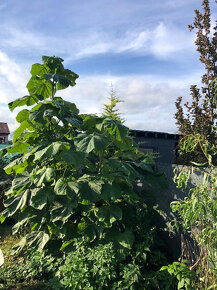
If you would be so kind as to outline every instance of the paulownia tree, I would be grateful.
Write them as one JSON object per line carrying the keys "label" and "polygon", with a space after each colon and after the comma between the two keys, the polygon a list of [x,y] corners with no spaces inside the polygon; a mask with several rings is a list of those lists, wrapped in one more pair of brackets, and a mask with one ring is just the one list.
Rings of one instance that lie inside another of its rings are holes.
{"label": "paulownia tree", "polygon": [[[195,19],[193,25],[189,25],[190,31],[194,29],[197,31],[195,44],[200,55],[200,61],[204,64],[205,70],[202,80],[203,87],[200,89],[195,85],[191,85],[191,95],[192,101],[190,105],[188,101],[184,106],[187,111],[185,115],[182,103],[182,97],[179,97],[176,102],[177,111],[175,115],[176,123],[180,133],[185,136],[180,143],[180,147],[181,147],[187,136],[199,134],[203,141],[201,142],[207,142],[210,144],[209,148],[209,152],[214,159],[216,159],[216,153],[213,148],[217,145],[216,141],[217,135],[216,126],[217,114],[216,110],[217,104],[217,30],[217,23],[213,28],[211,25],[210,9],[209,0],[202,0],[203,13],[195,9]],[[197,144],[195,150],[189,154],[181,150],[179,152],[180,156],[178,161],[182,163],[188,163],[191,161],[199,163],[206,163],[203,153],[200,146]]]}
{"label": "paulownia tree", "polygon": [[158,186],[165,185],[164,176],[156,171],[154,164],[149,156],[139,152],[131,137],[128,128],[113,118],[90,115],[80,114],[75,104],[64,100],[60,97],[56,96],[56,92],[74,85],[78,75],[63,66],[63,58],[42,56],[43,64],[36,63],[32,66],[30,79],[27,85],[29,94],[10,103],[9,107],[12,112],[16,107],[26,106],[17,115],[16,119],[20,124],[14,135],[12,147],[6,149],[8,153],[19,153],[23,155],[16,159],[5,168],[7,174],[16,173],[11,187],[6,194],[5,209],[1,217],[2,223],[6,217],[14,217],[18,220],[13,229],[13,233],[17,233],[25,225],[30,231],[21,241],[14,250],[20,250],[26,243],[40,250],[55,244],[57,250],[66,247],[77,238],[82,237],[88,242],[101,241],[112,241],[121,252],[129,250],[134,243],[136,237],[137,241],[146,233],[145,228],[146,222],[140,220],[145,213],[144,193],[135,192],[135,183],[139,180],[151,186]]}

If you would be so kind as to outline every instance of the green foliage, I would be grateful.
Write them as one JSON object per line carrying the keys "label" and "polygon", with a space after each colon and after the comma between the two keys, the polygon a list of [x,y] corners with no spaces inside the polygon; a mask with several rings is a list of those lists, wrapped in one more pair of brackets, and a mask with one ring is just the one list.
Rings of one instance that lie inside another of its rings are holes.
{"label": "green foliage", "polygon": [[[97,245],[93,248],[85,245],[81,242],[76,244],[76,249],[68,254],[64,263],[55,274],[57,279],[63,287],[62,289],[147,289],[156,289],[159,284],[154,284],[161,282],[164,284],[163,279],[160,279],[160,272],[156,274],[157,278],[149,277],[145,269],[144,265],[148,266],[147,259],[150,252],[148,248],[142,248],[142,243],[133,256],[129,256],[127,260],[120,260],[118,257],[116,247],[111,243]],[[172,289],[170,288],[166,288],[166,284],[164,289]],[[167,282],[167,285],[173,285]]]}
{"label": "green foliage", "polygon": [[104,104],[103,107],[103,116],[106,117],[110,117],[119,122],[123,123],[124,121],[125,120],[121,118],[121,115],[118,109],[116,109],[117,104],[121,103],[122,102],[119,97],[117,97],[112,85],[111,84],[110,97],[107,99],[109,100],[109,104]]}
{"label": "green foliage", "polygon": [[129,129],[113,118],[107,117],[98,117],[94,115],[80,115],[76,105],[55,96],[56,91],[75,85],[75,81],[78,76],[71,71],[63,67],[63,59],[56,57],[43,57],[43,64],[33,64],[31,71],[32,76],[26,87],[30,94],[9,104],[11,110],[23,105],[34,106],[29,109],[23,109],[18,113],[17,120],[21,125],[15,132],[12,146],[6,150],[11,153],[21,152],[21,156],[9,164],[5,169],[8,174],[16,173],[11,187],[7,192],[6,208],[1,215],[5,217],[17,216],[19,220],[13,229],[14,234],[27,224],[31,230],[14,250],[18,251],[27,243],[39,250],[49,246],[55,240],[62,250],[66,244],[78,237],[84,237],[86,241],[93,242],[100,240],[112,242],[123,252],[130,251],[135,241],[136,229],[130,218],[135,218],[136,212],[144,207],[144,196],[135,192],[135,183],[140,180],[147,184],[166,183],[164,176],[156,171],[149,157],[139,152],[128,134]]}
{"label": "green foliage", "polygon": [[[204,158],[209,165],[209,168],[197,167],[188,168],[183,167],[180,172],[176,172],[175,179],[179,188],[183,188],[184,187],[189,189],[189,194],[183,201],[172,202],[171,207],[173,211],[178,217],[178,221],[176,221],[176,226],[191,234],[191,238],[193,239],[193,249],[189,249],[189,248],[182,250],[186,252],[185,257],[189,259],[190,263],[189,269],[196,272],[196,278],[190,283],[197,289],[215,289],[217,281],[217,271],[216,267],[217,261],[217,226],[216,222],[217,218],[216,186],[217,182],[217,173],[216,168],[212,163],[212,159],[208,152],[207,143],[202,144],[200,136],[196,135],[197,136],[191,136],[187,139],[182,149],[191,152],[195,149],[195,144],[200,143],[199,145],[204,153]],[[190,175],[194,173],[200,176],[200,180],[191,188],[188,187]]]}
{"label": "green foliage", "polygon": [[[26,279],[42,280],[46,277],[46,289],[103,289],[109,288],[116,289],[159,289],[160,285],[164,285],[164,289],[172,289],[173,284],[168,281],[168,277],[159,270],[167,261],[165,255],[158,249],[156,232],[153,226],[153,218],[156,214],[151,206],[147,206],[148,197],[146,191],[138,189],[136,185],[138,181],[153,187],[166,187],[167,183],[164,174],[157,172],[153,160],[147,155],[140,152],[130,136],[128,128],[114,118],[91,115],[81,115],[75,104],[65,101],[60,97],[55,96],[56,91],[75,85],[77,75],[63,67],[61,58],[54,57],[43,57],[43,64],[33,64],[31,72],[32,76],[27,85],[30,94],[9,104],[11,110],[24,105],[32,107],[20,111],[16,117],[21,126],[15,131],[13,145],[6,150],[11,153],[19,152],[22,154],[5,167],[6,173],[14,175],[12,185],[6,193],[5,208],[1,217],[2,223],[6,217],[16,217],[17,222],[13,228],[13,234],[18,233],[24,226],[29,229],[26,235],[14,248],[14,254],[19,253],[27,244],[38,251],[25,254],[25,259],[18,268],[18,276],[21,267]],[[60,252],[60,258],[56,256]]]}
{"label": "green foliage", "polygon": [[170,275],[178,280],[178,290],[181,289],[192,290],[196,288],[192,287],[192,281],[195,279],[194,274],[195,273],[192,273],[187,265],[183,263],[177,262],[173,262],[173,263],[167,266],[163,266],[161,269],[161,271],[167,270]]}
{"label": "green foliage", "polygon": [[7,161],[3,159],[0,159],[0,181],[3,181],[8,179],[8,177],[4,170],[4,168],[7,164]]}
{"label": "green foliage", "polygon": [[[182,101],[182,97],[179,97],[176,102],[177,111],[175,115],[176,123],[181,134],[186,138],[191,135],[199,134],[203,140],[209,144],[209,154],[211,154],[214,162],[217,163],[216,154],[217,153],[212,151],[212,147],[217,145],[216,140],[217,135],[216,124],[217,120],[216,116],[217,100],[217,72],[216,68],[217,50],[217,43],[216,39],[217,31],[217,23],[212,27],[211,14],[209,0],[203,0],[202,3],[203,11],[195,10],[195,19],[193,25],[189,25],[190,32],[194,28],[196,31],[196,39],[195,43],[200,56],[200,60],[204,66],[205,70],[202,80],[203,87],[200,89],[195,85],[191,85],[191,102],[186,102],[183,108]],[[197,144],[193,151],[190,153],[184,151],[180,149],[179,151],[178,164],[190,164],[191,162],[202,163],[206,162],[206,160],[199,144]],[[184,141],[181,137],[180,148]],[[217,2],[215,2],[214,7]]]}
{"label": "green foliage", "polygon": [[[4,208],[3,201],[6,199],[5,194],[5,193],[11,185],[13,177],[13,174],[10,176],[9,177],[5,171],[4,172],[4,167],[6,167],[7,166],[9,162],[7,158],[1,158],[0,156],[0,183],[0,210],[1,212]],[[2,226],[1,225],[2,229],[0,231],[0,235],[1,237],[2,233],[4,227]],[[0,220],[4,220],[4,218],[0,216]]]}
{"label": "green foliage", "polygon": [[161,262],[156,258],[160,253],[149,247],[153,242],[153,235],[147,233],[143,243],[140,242],[135,245],[130,255],[125,258],[121,258],[116,248],[112,242],[104,244],[100,243],[94,246],[81,240],[74,240],[73,249],[64,254],[60,252],[51,255],[46,251],[39,252],[32,249],[28,249],[23,251],[22,255],[14,256],[10,263],[7,254],[6,264],[0,268],[0,288],[7,289],[63,289],[144,289],[163,289],[167,290],[175,289],[175,284],[168,273],[153,268],[154,263],[159,269],[165,261],[163,256],[161,256]]}
{"label": "green foliage", "polygon": [[[175,223],[176,228],[180,228],[190,238],[190,242],[185,237],[182,242],[182,258],[188,259],[190,264],[189,269],[197,274],[192,279],[190,285],[195,287],[195,289],[216,289],[217,282],[217,271],[216,267],[217,261],[217,242],[216,238],[217,232],[216,222],[217,218],[216,201],[216,192],[217,176],[216,167],[217,145],[216,141],[217,133],[216,127],[217,89],[217,73],[216,69],[217,49],[216,34],[217,36],[217,25],[211,28],[211,18],[209,0],[202,0],[203,13],[195,9],[195,19],[194,24],[189,26],[190,30],[196,29],[196,42],[197,50],[200,54],[200,61],[205,65],[205,73],[202,77],[202,82],[203,86],[200,91],[195,85],[191,87],[192,104],[186,103],[185,107],[187,111],[186,115],[181,104],[182,100],[181,96],[176,102],[177,112],[175,116],[179,130],[184,135],[179,144],[179,155],[178,160],[179,164],[190,164],[197,167],[187,168],[185,167],[180,170],[175,172],[175,180],[178,188],[188,190],[188,195],[184,200],[180,201],[172,202],[171,207],[179,219]],[[190,185],[189,179],[192,173],[201,177],[195,185]]]}
{"label": "green foliage", "polygon": [[63,289],[107,289],[111,285],[110,281],[111,281],[115,278],[117,274],[115,270],[116,263],[116,259],[114,249],[111,243],[104,245],[100,245],[94,248],[91,248],[83,246],[77,245],[77,249],[71,252],[67,257],[64,265],[60,267],[56,275],[61,284]]}
{"label": "green foliage", "polygon": [[5,263],[0,269],[0,289],[33,289],[55,289],[55,285],[49,286],[49,282],[54,278],[54,274],[64,259],[51,256],[44,252],[35,251],[28,249],[19,256],[15,256],[11,259],[8,252],[5,257],[6,257]]}

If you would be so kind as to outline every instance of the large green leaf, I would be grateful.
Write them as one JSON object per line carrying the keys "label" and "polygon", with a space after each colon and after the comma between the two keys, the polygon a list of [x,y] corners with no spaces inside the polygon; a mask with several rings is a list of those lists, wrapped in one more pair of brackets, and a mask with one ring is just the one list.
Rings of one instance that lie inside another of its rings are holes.
{"label": "large green leaf", "polygon": [[58,82],[57,83],[57,90],[61,90],[67,88],[70,84],[71,86],[71,81],[66,77],[62,75],[58,74],[55,74],[53,77],[54,81]]}
{"label": "large green leaf", "polygon": [[136,179],[140,178],[140,174],[131,164],[131,162],[124,161],[117,158],[111,158],[109,159],[108,159],[107,163],[111,171],[112,170],[114,172],[119,172],[126,176],[132,181],[136,180]]}
{"label": "large green leaf", "polygon": [[116,140],[122,142],[124,138],[128,135],[129,129],[121,123],[113,119],[108,117],[107,119],[106,117],[102,123],[102,124],[97,125],[98,129],[103,130],[103,129],[107,131],[110,135],[114,136]]}
{"label": "large green leaf", "polygon": [[28,217],[24,218],[26,219],[23,219],[15,224],[12,228],[12,235],[16,234],[17,232],[18,234],[19,229],[23,226],[28,222]]}
{"label": "large green leaf", "polygon": [[79,114],[79,110],[75,104],[68,101],[63,101],[63,104],[66,108],[67,106],[71,113],[72,112],[76,114]]}
{"label": "large green leaf", "polygon": [[27,160],[22,160],[22,157],[21,157],[19,158],[18,158],[14,160],[5,167],[4,168],[4,169],[7,174],[12,174],[10,173],[14,170],[16,174],[23,173],[28,165],[29,165]]}
{"label": "large green leaf", "polygon": [[40,76],[38,77],[43,77],[43,74],[48,73],[49,70],[47,66],[37,63],[36,63],[34,64],[33,64],[31,69],[31,73],[33,77]]}
{"label": "large green leaf", "polygon": [[73,150],[75,149],[71,149],[69,150],[65,150],[60,153],[60,158],[65,162],[70,165],[73,165],[76,169],[80,167],[80,166],[84,161],[84,159],[86,155],[84,152],[80,152]]}
{"label": "large green leaf", "polygon": [[64,69],[64,72],[63,73],[66,78],[67,76],[67,79],[69,79],[71,83],[70,82],[70,86],[72,86],[76,85],[76,81],[75,83],[76,79],[80,76],[68,69]]}
{"label": "large green leaf", "polygon": [[95,202],[101,198],[102,186],[104,183],[105,182],[96,175],[90,176],[92,175],[85,175],[87,174],[84,175],[78,179],[79,189],[79,199],[80,201],[84,200],[90,202]]}
{"label": "large green leaf", "polygon": [[104,120],[101,124],[96,125],[97,128],[102,132],[107,132],[110,136],[110,137],[115,144],[115,145],[124,150],[131,149],[133,144],[132,139],[128,136],[129,132],[129,129],[121,123],[117,121],[112,118],[107,117]]}
{"label": "large green leaf", "polygon": [[53,101],[52,104],[54,106],[59,109],[57,118],[58,117],[64,124],[69,123],[70,123],[70,125],[78,127],[81,127],[82,123],[82,119],[78,114],[78,110],[74,104],[73,103],[57,101]]}
{"label": "large green leaf", "polygon": [[55,174],[55,170],[52,168],[47,167],[43,167],[43,168],[37,171],[34,177],[34,182],[38,188],[39,187],[44,183],[49,182],[53,179],[53,178]]}
{"label": "large green leaf", "polygon": [[41,79],[32,77],[29,81],[27,85],[27,88],[29,92],[30,96],[37,95],[43,96],[44,100],[52,95],[52,83],[50,81],[46,81]]}
{"label": "large green leaf", "polygon": [[107,227],[111,227],[114,222],[122,219],[122,210],[117,205],[113,204],[113,205],[104,206],[100,207],[99,211],[96,214],[100,221],[104,222]]}
{"label": "large green leaf", "polygon": [[62,63],[64,60],[62,58],[54,56],[50,57],[51,56],[42,56],[42,61],[43,59],[44,65],[46,65],[53,73],[55,70],[59,71],[57,70],[61,70],[63,69],[63,65]]}
{"label": "large green leaf", "polygon": [[83,117],[83,126],[82,128],[86,131],[90,132],[91,133],[96,131],[96,125],[98,125],[102,123],[103,119],[101,116],[101,118],[96,115],[92,114],[90,115],[85,115],[81,116]]}
{"label": "large green leaf", "polygon": [[122,192],[120,186],[118,184],[112,183],[105,183],[102,188],[102,192],[101,197],[103,200],[115,200],[121,197],[122,196]]}
{"label": "large green leaf", "polygon": [[77,199],[75,199],[73,200],[65,196],[59,196],[58,202],[55,203],[51,210],[51,219],[53,222],[62,221],[63,223],[67,222],[68,218],[73,214],[75,209],[77,206]]}
{"label": "large green leaf", "polygon": [[30,121],[36,122],[40,124],[42,125],[40,126],[44,126],[46,123],[46,121],[44,117],[44,113],[46,109],[46,108],[43,104],[39,109],[30,111],[29,117]]}
{"label": "large green leaf", "polygon": [[66,88],[70,85],[71,81],[66,77],[60,74],[56,74],[48,73],[43,75],[44,79],[53,81],[57,84],[56,85],[57,90],[65,89]]}
{"label": "large green leaf", "polygon": [[62,178],[58,179],[55,185],[54,190],[57,195],[67,195],[67,180],[65,178],[61,177]]}
{"label": "large green leaf", "polygon": [[13,215],[19,210],[20,210],[26,205],[28,198],[30,194],[30,191],[27,189],[23,194],[15,195],[11,197],[4,201],[5,208],[6,206],[7,208],[7,215],[4,216],[9,217]]}
{"label": "large green leaf", "polygon": [[106,147],[108,144],[108,142],[105,136],[96,133],[92,134],[87,134],[83,133],[85,134],[79,134],[74,140],[75,146],[76,146],[78,151],[80,151],[88,153],[92,152],[94,150],[98,152],[103,151]]}
{"label": "large green leaf", "polygon": [[15,142],[25,130],[30,129],[28,130],[32,130],[34,129],[31,122],[28,120],[24,120],[16,130],[14,133],[13,140],[13,142]]}
{"label": "large green leaf", "polygon": [[29,115],[29,110],[25,109],[22,110],[18,113],[16,118],[17,122],[21,123],[22,122],[27,119],[28,119]]}
{"label": "large green leaf", "polygon": [[19,166],[20,161],[21,163],[22,157],[20,157],[16,159],[11,162],[5,167],[4,168],[5,172],[8,174],[10,174],[12,171],[14,166]]}
{"label": "large green leaf", "polygon": [[96,179],[98,178],[94,179],[93,181],[93,179],[88,182],[89,185],[92,190],[93,190],[99,194],[101,194],[102,190],[102,186],[104,183],[104,181],[100,179]]}
{"label": "large green leaf", "polygon": [[51,210],[51,220],[54,222],[60,221],[65,222],[67,221],[69,217],[73,214],[73,209],[75,208],[69,205],[70,206],[66,207],[65,206],[58,204],[60,205],[53,206]]}
{"label": "large green leaf", "polygon": [[67,195],[71,198],[74,199],[76,196],[76,194],[74,190],[74,184],[73,182],[69,182],[64,178],[63,177],[59,179],[58,180],[55,185],[54,190],[57,195]]}
{"label": "large green leaf", "polygon": [[31,178],[28,172],[24,171],[26,172],[21,173],[23,174],[18,174],[14,179],[12,183],[12,185],[10,189],[9,188],[9,192],[19,191],[23,188],[29,186],[31,182]]}
{"label": "large green leaf", "polygon": [[67,123],[72,126],[79,128],[82,124],[82,122],[79,117],[78,117],[73,114],[66,116],[63,118],[60,119],[64,122],[62,123]]}
{"label": "large green leaf", "polygon": [[31,209],[33,208],[29,208],[25,207],[26,208],[22,210],[18,217],[17,223],[12,227],[12,233],[13,235],[17,233],[21,227],[25,226],[29,221],[31,218],[31,214],[32,214],[34,213],[31,213]]}
{"label": "large green leaf", "polygon": [[31,246],[35,248],[39,251],[42,251],[45,246],[49,240],[50,239],[48,234],[43,231],[33,231],[33,232],[29,234],[26,236],[26,240],[29,244]]}
{"label": "large green leaf", "polygon": [[67,108],[67,112],[77,114],[79,113],[79,111],[75,104],[68,101],[63,100],[61,97],[55,97],[53,102],[51,103],[60,109],[66,108],[64,109],[66,110]]}
{"label": "large green leaf", "polygon": [[[52,119],[50,118],[56,117],[58,118],[59,116],[58,109],[53,107],[54,108],[49,108],[44,110],[43,117],[44,121],[46,118]],[[52,121],[54,121],[53,119]]]}
{"label": "large green leaf", "polygon": [[83,183],[79,183],[79,200],[82,204],[83,201],[94,202],[95,202],[100,199],[100,195],[95,191],[91,188],[87,182],[81,182]]}
{"label": "large green leaf", "polygon": [[135,239],[133,232],[129,230],[127,230],[123,233],[118,233],[116,237],[114,238],[116,238],[118,243],[122,246],[126,248],[131,249]]}
{"label": "large green leaf", "polygon": [[12,146],[7,148],[8,153],[20,153],[20,154],[29,151],[27,150],[30,146],[31,145],[26,142],[17,141],[17,142],[12,145]]}
{"label": "large green leaf", "polygon": [[33,208],[41,210],[42,209],[49,203],[53,201],[54,197],[54,192],[50,189],[52,188],[46,187],[42,187],[44,188],[35,188],[35,189],[31,191],[31,195],[30,204]]}
{"label": "large green leaf", "polygon": [[61,120],[62,120],[63,124],[69,121],[65,120],[67,116],[73,119],[72,122],[75,122],[80,124],[80,119],[76,114],[72,113],[67,115],[68,116],[63,115],[62,117],[61,112],[61,106],[60,108],[54,104],[50,102],[45,102],[47,103],[41,103],[35,106],[30,112],[29,118],[31,122],[32,121],[39,123],[43,126],[44,126],[49,119],[49,122],[51,117],[56,117]]}
{"label": "large green leaf", "polygon": [[56,84],[56,88],[57,90],[61,90],[66,88],[69,86],[73,86],[76,84],[75,81],[78,77],[78,75],[71,71],[67,69],[61,69],[57,71],[60,73],[53,73],[55,74],[50,73],[46,73],[42,76],[47,80],[51,80],[55,82]]}
{"label": "large green leaf", "polygon": [[78,181],[79,182],[87,182],[92,189],[99,194],[101,194],[102,186],[104,183],[104,181],[100,176],[96,175],[91,175],[85,174],[79,178]]}
{"label": "large green leaf", "polygon": [[21,98],[19,98],[14,101],[9,103],[8,106],[11,111],[12,111],[17,107],[24,106],[24,105],[28,106],[32,106],[33,105],[41,99],[40,96],[35,96],[37,95],[33,94],[30,96],[25,96]]}
{"label": "large green leaf", "polygon": [[53,143],[46,147],[41,150],[37,151],[35,154],[35,159],[34,159],[35,161],[41,158],[45,158],[46,157],[51,158],[55,156],[65,147],[66,147],[66,144],[59,142],[53,142]]}

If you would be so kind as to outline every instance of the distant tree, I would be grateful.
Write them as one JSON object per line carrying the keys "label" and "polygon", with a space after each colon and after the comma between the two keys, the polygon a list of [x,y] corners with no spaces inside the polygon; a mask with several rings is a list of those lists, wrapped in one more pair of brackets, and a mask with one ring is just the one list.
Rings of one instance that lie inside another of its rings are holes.
{"label": "distant tree", "polygon": [[117,104],[123,102],[120,98],[116,96],[116,93],[113,87],[113,85],[111,85],[110,94],[109,98],[108,96],[109,104],[104,104],[103,107],[103,116],[108,116],[122,123],[124,123],[125,120],[121,117],[121,112],[120,114],[119,109],[116,108]]}
{"label": "distant tree", "polygon": [[[175,116],[176,122],[180,133],[184,135],[180,142],[180,149],[184,141],[187,136],[199,134],[202,142],[209,142],[210,153],[215,160],[216,151],[211,149],[217,146],[217,132],[216,128],[217,114],[217,42],[217,21],[214,27],[211,27],[210,8],[209,0],[202,0],[203,13],[195,9],[195,17],[193,25],[189,25],[189,31],[196,30],[196,39],[195,43],[200,56],[200,61],[204,64],[205,72],[202,76],[202,88],[200,89],[195,85],[190,86],[192,100],[190,104],[187,101],[184,105],[185,111],[182,105],[182,97],[178,98],[175,104],[177,109]],[[201,147],[197,145],[194,152],[190,154],[179,150],[179,156],[178,161],[181,163],[188,163],[191,161],[201,163],[205,162]]]}

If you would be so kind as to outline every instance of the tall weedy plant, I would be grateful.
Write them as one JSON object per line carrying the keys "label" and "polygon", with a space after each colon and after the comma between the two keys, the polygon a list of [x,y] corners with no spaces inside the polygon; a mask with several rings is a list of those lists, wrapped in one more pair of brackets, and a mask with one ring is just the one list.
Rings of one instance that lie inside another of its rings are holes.
{"label": "tall weedy plant", "polygon": [[[180,133],[187,137],[191,135],[199,134],[205,141],[209,143],[209,153],[213,158],[214,163],[217,164],[216,152],[212,151],[212,147],[217,145],[216,141],[217,133],[216,129],[217,117],[217,95],[216,91],[217,65],[217,22],[212,28],[210,5],[209,0],[203,0],[202,3],[203,11],[195,10],[195,19],[193,25],[189,25],[190,30],[196,30],[196,39],[195,43],[200,56],[200,61],[204,66],[205,72],[202,76],[202,88],[200,89],[195,85],[191,85],[191,103],[187,102],[182,107],[182,97],[179,97],[176,102],[177,111],[175,115],[176,123]],[[179,151],[179,157],[177,161],[180,164],[188,164],[192,161],[200,163],[206,163],[206,159],[199,145],[197,144],[194,151],[190,154],[182,150]],[[183,143],[185,139],[181,139],[181,143]]]}
{"label": "tall weedy plant", "polygon": [[[204,154],[204,158],[210,166],[206,168],[200,167],[192,167],[191,169],[183,167],[181,171],[175,173],[175,180],[179,188],[186,188],[190,177],[192,173],[199,175],[200,179],[196,185],[190,189],[187,197],[182,201],[172,202],[171,206],[174,213],[176,213],[178,217],[177,225],[186,233],[190,234],[193,242],[190,248],[187,243],[183,243],[183,251],[182,259],[188,259],[189,269],[194,275],[195,279],[191,280],[191,285],[195,287],[195,289],[216,289],[217,285],[217,222],[217,193],[216,195],[217,175],[216,167],[212,162],[212,157],[209,153],[209,142],[198,134],[189,136],[185,141],[181,149],[189,153],[194,151],[196,146],[199,146]],[[216,146],[214,151],[217,152]]]}
{"label": "tall weedy plant", "polygon": [[147,184],[160,186],[165,184],[164,176],[156,171],[153,163],[149,156],[140,153],[130,137],[128,128],[113,118],[90,115],[80,114],[75,104],[64,100],[60,97],[56,96],[56,92],[75,85],[78,75],[63,66],[63,60],[58,57],[42,56],[43,64],[36,63],[32,66],[30,79],[27,86],[30,95],[17,99],[8,105],[11,111],[18,107],[25,106],[18,114],[16,119],[20,124],[14,135],[13,144],[6,152],[13,153],[19,152],[23,155],[4,168],[7,174],[16,173],[11,187],[6,194],[5,209],[1,216],[1,221],[8,217],[14,217],[19,220],[13,228],[13,233],[18,232],[21,227],[29,225],[30,231],[14,249],[19,250],[27,243],[39,250],[54,244],[57,249],[63,249],[80,236],[88,242],[105,241],[114,243],[120,252],[129,251],[135,242],[135,238],[143,226],[142,222],[136,227],[137,216],[145,207],[143,194],[135,191],[135,183],[140,180]]}

